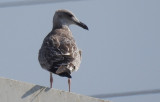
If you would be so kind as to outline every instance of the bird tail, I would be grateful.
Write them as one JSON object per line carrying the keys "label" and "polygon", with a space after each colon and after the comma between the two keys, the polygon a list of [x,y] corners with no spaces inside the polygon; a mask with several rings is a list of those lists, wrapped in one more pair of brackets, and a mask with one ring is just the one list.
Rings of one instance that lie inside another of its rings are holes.
{"label": "bird tail", "polygon": [[65,65],[62,65],[57,69],[56,74],[60,74],[66,72],[70,74],[71,74],[70,68],[69,70]]}

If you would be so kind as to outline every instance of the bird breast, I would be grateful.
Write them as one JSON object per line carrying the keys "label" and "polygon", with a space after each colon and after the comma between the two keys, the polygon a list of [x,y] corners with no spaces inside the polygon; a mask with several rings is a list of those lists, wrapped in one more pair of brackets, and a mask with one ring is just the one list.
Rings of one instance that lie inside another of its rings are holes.
{"label": "bird breast", "polygon": [[52,68],[53,68],[57,69],[56,73],[58,74],[64,72],[65,70],[69,70],[70,72],[77,71],[80,65],[81,61],[81,52],[78,48],[75,42],[75,41],[72,36],[61,35],[59,34],[60,35],[55,35],[47,36],[44,40],[41,49],[39,51],[39,60],[40,64],[44,69],[49,70]]}

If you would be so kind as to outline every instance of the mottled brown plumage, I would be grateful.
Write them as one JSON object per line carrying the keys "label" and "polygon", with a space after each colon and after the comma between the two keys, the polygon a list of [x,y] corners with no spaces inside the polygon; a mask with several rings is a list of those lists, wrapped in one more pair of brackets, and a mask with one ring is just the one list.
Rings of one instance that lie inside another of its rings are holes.
{"label": "mottled brown plumage", "polygon": [[[81,61],[81,52],[78,48],[75,41],[69,28],[69,25],[74,24],[75,24],[84,28],[88,30],[88,27],[77,19],[70,11],[64,10],[57,10],[54,16],[53,21],[53,28],[51,32],[46,36],[41,47],[39,51],[39,56],[38,58],[41,66],[48,71],[63,77],[68,77],[69,79],[69,85],[70,83],[71,74],[73,71],[77,71],[80,65]],[[52,86],[52,76],[51,78],[51,88]],[[70,88],[70,85],[69,86]]]}
{"label": "mottled brown plumage", "polygon": [[71,33],[68,29],[69,28],[62,28],[60,29],[56,29],[52,31],[48,34],[44,40],[41,48],[39,52],[39,61],[42,67],[43,68],[49,71],[59,75],[61,76],[65,76],[66,77],[71,78],[70,74],[75,70],[78,70],[79,66],[81,61],[80,52],[76,45],[75,41]]}

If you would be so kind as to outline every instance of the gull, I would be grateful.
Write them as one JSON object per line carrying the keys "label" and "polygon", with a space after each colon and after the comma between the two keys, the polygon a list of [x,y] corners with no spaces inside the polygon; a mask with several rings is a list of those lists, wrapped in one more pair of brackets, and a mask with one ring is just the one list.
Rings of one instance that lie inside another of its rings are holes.
{"label": "gull", "polygon": [[77,25],[87,30],[88,30],[88,28],[84,23],[80,22],[72,12],[64,9],[60,9],[55,12],[53,19],[53,27],[51,31],[44,39],[41,47],[39,51],[38,59],[40,64],[42,68],[50,72],[50,88],[52,88],[53,79],[52,74],[53,73],[62,77],[67,77],[68,79],[68,83],[69,93],[70,91],[71,81],[72,75],[71,77],[71,73],[78,70],[81,62],[81,50],[79,50],[74,39],[71,31],[69,28],[69,26],[73,24],[76,25]]}

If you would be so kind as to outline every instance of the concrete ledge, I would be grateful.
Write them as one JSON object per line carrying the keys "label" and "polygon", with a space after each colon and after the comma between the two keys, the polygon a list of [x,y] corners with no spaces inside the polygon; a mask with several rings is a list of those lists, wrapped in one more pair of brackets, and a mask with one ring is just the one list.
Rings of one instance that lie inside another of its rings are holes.
{"label": "concrete ledge", "polygon": [[37,85],[26,83],[14,80],[7,79],[5,78],[1,78],[0,76],[0,102],[110,102],[108,101],[102,100],[95,98],[90,97],[82,95],[74,94],[76,93],[71,93],[63,91],[55,90],[57,89],[52,89]]}

